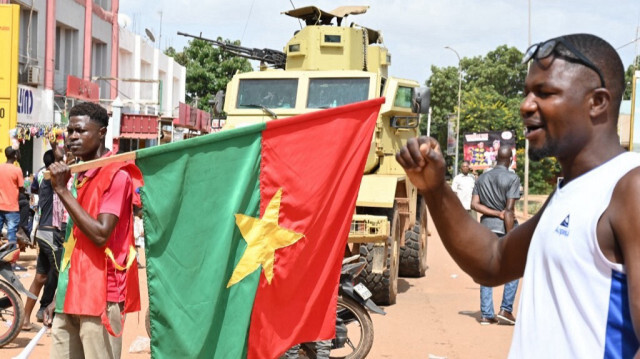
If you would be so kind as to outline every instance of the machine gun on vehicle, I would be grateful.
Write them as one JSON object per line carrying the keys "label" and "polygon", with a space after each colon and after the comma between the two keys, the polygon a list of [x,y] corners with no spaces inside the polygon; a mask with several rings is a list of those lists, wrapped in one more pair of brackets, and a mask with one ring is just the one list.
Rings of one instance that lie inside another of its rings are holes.
{"label": "machine gun on vehicle", "polygon": [[270,64],[275,68],[284,69],[286,62],[286,55],[284,52],[272,49],[263,49],[251,48],[202,37],[200,34],[199,36],[180,32],[176,32],[179,35],[205,41],[219,48],[232,54],[254,60],[258,60],[263,64]]}

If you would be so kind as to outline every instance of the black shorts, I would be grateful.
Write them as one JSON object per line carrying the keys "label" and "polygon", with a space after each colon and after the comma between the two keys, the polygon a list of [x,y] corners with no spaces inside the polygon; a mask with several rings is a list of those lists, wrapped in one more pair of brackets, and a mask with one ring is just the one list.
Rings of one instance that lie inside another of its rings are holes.
{"label": "black shorts", "polygon": [[[58,266],[60,262],[61,248],[54,249],[51,244],[47,241],[41,239],[36,236],[37,241],[39,249],[36,266],[36,273],[41,274],[48,275],[54,269],[53,275],[58,275]],[[57,229],[52,231],[57,235]]]}

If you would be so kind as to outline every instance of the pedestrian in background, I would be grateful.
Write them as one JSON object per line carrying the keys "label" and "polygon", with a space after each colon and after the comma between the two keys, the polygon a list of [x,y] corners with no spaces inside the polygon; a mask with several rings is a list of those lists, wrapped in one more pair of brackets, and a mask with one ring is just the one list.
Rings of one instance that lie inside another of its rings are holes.
{"label": "pedestrian in background", "polygon": [[[47,150],[43,156],[43,160],[45,167],[38,172],[31,186],[31,192],[38,195],[38,213],[40,219],[37,226],[35,236],[38,247],[38,254],[36,262],[36,274],[28,291],[38,297],[43,286],[46,286],[40,302],[40,308],[36,314],[36,320],[42,323],[44,310],[53,300],[57,285],[58,269],[62,248],[61,236],[57,233],[60,230],[53,225],[53,208],[54,194],[51,181],[44,178],[44,173],[54,161],[54,155],[53,150]],[[28,297],[25,306],[25,317],[22,329],[26,331],[32,330],[31,315],[35,305],[35,300]]]}
{"label": "pedestrian in background", "polygon": [[14,164],[20,159],[20,152],[9,145],[4,152],[7,159],[6,163],[0,165],[0,232],[5,223],[7,226],[7,237],[9,242],[17,245],[17,231],[20,220],[19,203],[19,195],[20,191],[24,191],[23,185],[24,181],[22,170]]}
{"label": "pedestrian in background", "polygon": [[[480,223],[488,228],[500,238],[512,230],[517,224],[515,217],[515,201],[520,198],[520,181],[518,176],[509,170],[512,158],[512,153],[510,147],[505,145],[499,148],[494,168],[484,173],[479,177],[473,190],[471,207],[482,215]],[[480,295],[482,316],[479,324],[486,325],[499,322],[503,324],[514,325],[513,307],[518,285],[518,278],[504,285],[503,297],[499,312],[496,320],[493,304],[493,288],[481,285]]]}
{"label": "pedestrian in background", "polygon": [[463,161],[460,168],[461,173],[454,177],[451,187],[458,197],[463,206],[472,217],[472,218],[476,219],[476,215],[471,206],[472,194],[474,187],[476,178],[474,174],[470,172],[470,166],[468,161]]}

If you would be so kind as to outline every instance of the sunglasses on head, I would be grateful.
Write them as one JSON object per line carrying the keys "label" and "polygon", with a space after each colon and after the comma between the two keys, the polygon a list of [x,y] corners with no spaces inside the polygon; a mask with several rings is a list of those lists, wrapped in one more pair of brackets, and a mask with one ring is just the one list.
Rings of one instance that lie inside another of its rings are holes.
{"label": "sunglasses on head", "polygon": [[527,50],[522,60],[523,65],[533,59],[538,60],[546,58],[552,55],[556,47],[560,44],[575,56],[577,58],[569,58],[595,71],[599,76],[601,83],[601,87],[606,87],[604,79],[601,70],[571,44],[562,37],[557,38],[531,45]]}

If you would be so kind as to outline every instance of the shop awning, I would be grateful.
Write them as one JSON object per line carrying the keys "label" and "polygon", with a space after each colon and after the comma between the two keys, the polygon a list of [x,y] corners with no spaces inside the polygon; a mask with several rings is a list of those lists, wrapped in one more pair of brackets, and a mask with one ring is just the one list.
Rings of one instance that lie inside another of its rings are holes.
{"label": "shop awning", "polygon": [[130,139],[157,139],[158,135],[155,133],[121,133],[119,137],[119,138]]}
{"label": "shop awning", "polygon": [[120,134],[119,138],[132,139],[156,139],[158,136],[158,123],[159,117],[154,115],[130,114],[123,114],[121,119]]}

